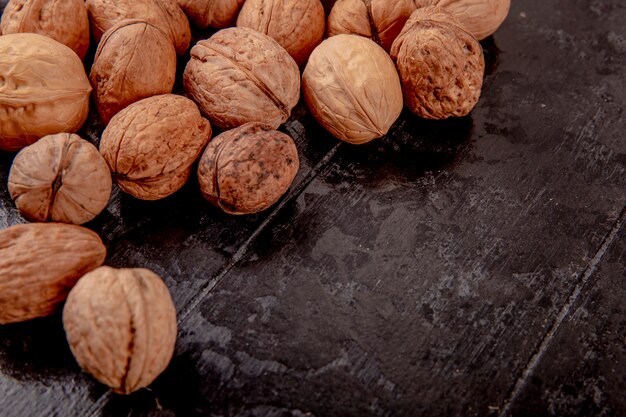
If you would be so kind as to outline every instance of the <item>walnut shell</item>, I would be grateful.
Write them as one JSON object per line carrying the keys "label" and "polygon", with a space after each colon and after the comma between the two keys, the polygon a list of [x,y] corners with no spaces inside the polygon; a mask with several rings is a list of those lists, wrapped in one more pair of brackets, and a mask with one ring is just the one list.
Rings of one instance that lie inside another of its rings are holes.
{"label": "walnut shell", "polygon": [[176,71],[176,52],[169,38],[162,30],[147,22],[135,19],[122,21],[107,31],[100,41],[90,75],[91,84],[94,90],[94,99],[98,111],[104,123],[108,124],[111,118],[125,107],[141,99],[156,95],[171,93],[175,81]]}
{"label": "walnut shell", "polygon": [[117,23],[126,19],[139,19],[144,20],[156,26],[169,35],[178,54],[183,55],[189,47],[191,36],[189,22],[175,0],[86,0],[92,31],[95,39],[99,41],[103,34]]}
{"label": "walnut shell", "polygon": [[418,8],[429,6],[437,6],[451,14],[471,33],[479,40],[484,39],[491,35],[499,28],[506,18],[509,12],[510,6],[510,0],[414,0]]}
{"label": "walnut shell", "polygon": [[50,315],[54,312],[58,305],[65,300],[69,291],[82,275],[102,265],[106,256],[106,249],[97,234],[83,227],[58,223],[33,223],[22,225],[16,225],[0,231],[0,324],[13,323]]}
{"label": "walnut shell", "polygon": [[399,116],[403,107],[401,87],[397,72],[388,54],[374,42],[366,38],[354,35],[337,35],[326,40],[313,52],[303,74],[303,91],[306,102],[312,114],[323,127],[336,137],[344,141],[355,144],[363,144],[386,134],[391,126]]}
{"label": "walnut shell", "polygon": [[321,42],[324,35],[325,23],[325,16],[323,7],[319,0],[247,0],[240,12],[237,21],[237,27],[247,27],[268,35],[278,42],[294,59],[299,66],[304,65],[314,48]]}
{"label": "walnut shell", "polygon": [[191,175],[192,165],[201,154],[211,137],[211,127],[209,122],[202,118],[196,105],[185,97],[169,94],[147,98],[132,104],[114,116],[103,133],[100,145],[100,151],[112,172],[114,180],[121,189],[137,198],[145,200],[157,200],[171,195],[183,186]]}
{"label": "walnut shell", "polygon": [[291,185],[299,169],[299,161],[297,149],[291,137],[261,123],[248,123],[218,136],[208,145],[199,163],[198,176],[202,193],[207,200],[227,213],[238,215],[255,213],[265,210],[278,201]]}
{"label": "walnut shell", "polygon": [[415,11],[392,46],[391,55],[396,64],[402,82],[405,104],[418,116],[429,119],[444,119],[449,117],[467,115],[474,107],[480,96],[484,70],[484,59],[481,45],[472,35],[463,28],[453,16],[437,7],[430,6]]}
{"label": "walnut shell", "polygon": [[192,48],[191,56],[184,73],[184,85],[188,94],[199,106],[201,110],[214,124],[223,129],[229,129],[251,122],[263,122],[275,128],[287,120],[300,95],[300,75],[298,66],[285,50],[270,37],[248,28],[230,28],[221,30],[207,40],[200,41]]}
{"label": "walnut shell", "polygon": [[95,218],[107,205],[111,191],[112,183],[109,168],[95,146],[74,134],[62,133],[44,137],[37,142],[21,150],[14,160],[8,180],[8,188],[21,214],[29,221],[47,222],[51,221],[78,224],[82,224]]}
{"label": "walnut shell", "polygon": [[104,266],[86,274],[70,292],[63,311],[63,323],[70,349],[81,368],[118,393],[127,394],[149,385],[168,365],[173,355],[177,331],[176,312],[168,289],[159,276],[146,269],[116,269]]}
{"label": "walnut shell", "polygon": [[5,35],[15,33],[36,33],[50,37],[72,49],[83,60],[89,46],[89,23],[87,9],[83,0],[10,0],[5,8],[0,25],[0,33]]}
{"label": "walnut shell", "polygon": [[70,48],[50,38],[37,34],[21,33],[0,36],[0,150],[17,151],[46,135],[62,132],[77,132],[87,118],[91,88],[81,60]]}
{"label": "walnut shell", "polygon": [[238,14],[245,0],[178,0],[179,5],[193,22],[201,28],[205,28],[209,26],[219,29],[229,27],[234,25]]}
{"label": "walnut shell", "polygon": [[412,0],[337,0],[328,16],[327,33],[329,37],[341,34],[353,34],[370,38],[386,50],[389,51],[393,42],[400,32],[411,14],[416,8]]}

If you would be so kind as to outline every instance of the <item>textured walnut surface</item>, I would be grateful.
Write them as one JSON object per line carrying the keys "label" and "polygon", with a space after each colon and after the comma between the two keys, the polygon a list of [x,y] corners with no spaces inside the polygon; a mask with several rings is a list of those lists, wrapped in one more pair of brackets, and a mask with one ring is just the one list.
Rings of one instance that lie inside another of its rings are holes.
{"label": "textured walnut surface", "polygon": [[216,125],[223,129],[230,129],[249,122],[263,122],[275,128],[287,120],[300,95],[300,74],[297,64],[281,46],[268,36],[248,28],[228,28],[220,31],[207,40],[200,41],[191,51],[191,58],[184,72],[184,83],[187,93],[199,106],[203,113]]}
{"label": "textured walnut surface", "polygon": [[82,59],[85,55],[89,46],[89,22],[84,0],[11,0],[5,8],[0,25],[0,33],[4,34],[19,33],[36,33],[50,37],[71,48]]}
{"label": "textured walnut surface", "polygon": [[336,137],[350,143],[361,144],[385,135],[402,111],[402,93],[399,78],[393,63],[385,51],[371,40],[355,35],[342,34],[329,38],[314,50],[303,74],[303,91],[306,102],[311,112],[320,124]]}
{"label": "textured walnut surface", "polygon": [[189,22],[175,0],[86,0],[88,9],[92,33],[98,42],[103,34],[117,23],[123,20],[134,18],[144,20],[158,27],[170,36],[178,54],[184,54],[189,47],[191,36]]}
{"label": "textured walnut surface", "polygon": [[56,223],[35,223],[13,226],[0,231],[0,324],[23,321],[52,314],[58,305],[64,301],[70,289],[82,275],[103,264],[106,254],[106,249],[97,234],[88,229],[79,226]]}
{"label": "textured walnut surface", "polygon": [[176,75],[176,52],[167,34],[157,27],[142,20],[125,20],[115,25],[104,34],[99,44],[89,78],[94,90],[94,99],[98,111],[104,123],[108,123],[113,116],[130,104],[144,98],[156,95],[171,93]]}
{"label": "textured walnut surface", "polygon": [[418,116],[430,119],[444,119],[450,117],[467,115],[474,107],[480,96],[484,70],[484,59],[481,45],[473,36],[462,27],[454,17],[438,7],[430,6],[415,11],[394,43],[391,52],[401,78],[405,104]]}
{"label": "textured walnut surface", "polygon": [[70,48],[48,37],[36,34],[23,33],[0,36],[0,150],[18,150],[34,142],[45,135],[63,132],[74,132],[80,129],[87,117],[91,88],[81,60]]}
{"label": "textured walnut surface", "polygon": [[150,384],[167,366],[173,354],[177,330],[175,309],[168,289],[159,276],[146,269],[116,269],[109,267],[101,267],[84,276],[73,289],[69,295],[63,311],[63,322],[70,348],[80,366],[101,382],[112,388],[115,392],[127,394]]}
{"label": "textured walnut surface", "polygon": [[299,169],[299,159],[297,149],[291,137],[261,123],[249,123],[240,127],[223,133],[215,138],[207,147],[199,163],[198,172],[199,183],[203,194],[208,201],[230,214],[251,214],[267,209],[277,201],[289,188]]}
{"label": "textured walnut surface", "polygon": [[322,41],[325,27],[325,16],[323,7],[319,0],[247,0],[238,16],[237,27],[248,27],[268,35],[278,42],[294,59],[299,66],[304,65],[314,48]]}
{"label": "textured walnut surface", "polygon": [[8,182],[8,188],[21,214],[28,220],[44,222],[49,221],[82,224],[93,219],[106,207],[111,191],[112,184],[110,171],[106,163],[94,145],[73,134],[62,133],[44,137],[34,144],[22,149],[13,161]]}
{"label": "textured walnut surface", "polygon": [[143,99],[131,105],[116,115],[104,131],[100,144],[100,151],[112,171],[114,180],[121,189],[140,199],[153,200],[163,198],[177,191],[189,178],[192,164],[200,156],[211,136],[211,127],[209,122],[201,116],[197,106],[190,100],[181,96],[168,94]]}
{"label": "textured walnut surface", "polygon": [[234,25],[238,14],[245,0],[178,0],[178,3],[192,21],[201,28],[205,28],[209,26],[216,28],[224,28]]}

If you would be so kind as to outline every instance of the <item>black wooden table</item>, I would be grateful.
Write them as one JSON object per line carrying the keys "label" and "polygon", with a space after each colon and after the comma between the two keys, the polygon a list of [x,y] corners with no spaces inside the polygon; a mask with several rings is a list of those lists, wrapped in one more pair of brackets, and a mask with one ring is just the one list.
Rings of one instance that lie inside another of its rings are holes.
{"label": "black wooden table", "polygon": [[[269,211],[249,217],[230,217],[207,205],[193,180],[173,197],[157,202],[140,202],[115,190],[109,208],[88,226],[100,233],[110,252],[106,264],[121,267],[148,267],[164,277],[178,308],[179,337],[172,365],[150,388],[128,397],[115,396],[78,369],[65,342],[60,316],[0,327],[0,416],[429,416],[626,416],[626,210],[626,2],[622,0],[514,0],[509,18],[495,36],[484,41],[487,66],[483,96],[470,117],[430,123],[404,113],[386,138],[358,147],[337,142],[317,125],[301,102],[283,129],[297,141],[303,167],[288,195]],[[23,222],[7,193],[6,182],[13,154],[0,153],[0,228]],[[91,122],[83,135],[97,142],[99,126]]]}

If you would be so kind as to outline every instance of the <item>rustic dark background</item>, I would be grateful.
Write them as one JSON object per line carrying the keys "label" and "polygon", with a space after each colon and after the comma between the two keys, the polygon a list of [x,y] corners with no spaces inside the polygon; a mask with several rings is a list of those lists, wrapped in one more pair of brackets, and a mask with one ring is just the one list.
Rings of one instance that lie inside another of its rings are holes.
{"label": "rustic dark background", "polygon": [[[0,416],[408,416],[626,416],[626,240],[624,234],[626,195],[626,25],[626,3],[622,0],[515,0],[505,25],[483,44],[488,62],[482,100],[469,117],[431,123],[404,113],[386,138],[358,147],[337,142],[318,126],[301,103],[283,129],[297,141],[303,167],[288,195],[270,210],[255,216],[229,218],[203,201],[194,179],[174,196],[158,202],[141,202],[115,190],[108,209],[88,226],[100,233],[109,250],[108,266],[147,267],[161,275],[170,288],[179,313],[179,338],[173,363],[151,387],[128,397],[115,396],[79,370],[66,345],[59,315],[22,324],[0,326]],[[0,152],[0,228],[23,222],[10,199],[5,185],[13,154]],[[82,134],[97,143],[100,126],[92,117]]]}

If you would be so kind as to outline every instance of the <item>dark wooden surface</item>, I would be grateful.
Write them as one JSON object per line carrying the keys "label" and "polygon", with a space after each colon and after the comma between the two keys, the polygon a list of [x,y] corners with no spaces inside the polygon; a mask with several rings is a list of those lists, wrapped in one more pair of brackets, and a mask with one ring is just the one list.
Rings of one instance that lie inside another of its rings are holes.
{"label": "dark wooden surface", "polygon": [[[430,123],[404,113],[386,138],[361,147],[339,143],[318,127],[301,103],[283,129],[297,141],[303,167],[288,195],[269,211],[250,217],[227,217],[203,201],[194,180],[174,196],[159,202],[141,202],[115,191],[108,209],[88,226],[100,233],[109,250],[107,265],[151,268],[162,276],[171,290],[179,313],[179,338],[172,364],[150,388],[128,397],[115,396],[78,369],[66,345],[59,316],[0,327],[0,416],[7,416],[510,416],[626,416],[626,243],[624,236],[626,193],[626,26],[626,4],[621,0],[514,0],[509,18],[495,36],[483,42],[488,68],[482,98],[469,118]],[[5,186],[13,154],[0,153],[0,228],[21,222]],[[97,142],[98,128],[91,123],[83,134]]]}

